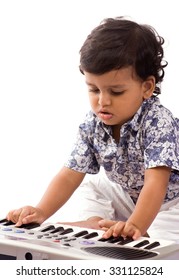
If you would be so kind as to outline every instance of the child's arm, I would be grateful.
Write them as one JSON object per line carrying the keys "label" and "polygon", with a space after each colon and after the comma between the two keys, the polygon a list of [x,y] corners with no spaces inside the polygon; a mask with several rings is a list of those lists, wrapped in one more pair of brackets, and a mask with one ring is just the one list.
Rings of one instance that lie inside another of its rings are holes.
{"label": "child's arm", "polygon": [[168,185],[170,173],[171,172],[170,168],[164,167],[158,167],[154,168],[148,169],[145,172],[145,176],[144,185],[139,196],[136,206],[133,212],[129,218],[126,222],[119,221],[119,222],[101,220],[99,222],[99,226],[109,228],[104,235],[105,239],[111,236],[111,235],[116,236],[121,235],[125,236],[129,236],[135,239],[145,234],[147,230],[155,218],[159,211],[166,193],[166,190]]}
{"label": "child's arm", "polygon": [[[100,230],[101,230],[101,227],[100,227],[98,222],[104,218],[97,216],[93,216],[87,219],[88,220],[83,220],[72,222],[62,222],[62,224],[64,224],[74,226],[80,227],[93,229]],[[61,223],[60,221],[59,223]]]}
{"label": "child's arm", "polygon": [[84,173],[77,172],[65,167],[63,167],[60,172],[56,175],[50,184],[42,198],[36,207],[26,206],[19,209],[10,211],[7,216],[7,219],[15,222],[17,226],[28,223],[34,222],[41,223],[52,215],[61,207],[62,207],[82,181],[85,175]]}

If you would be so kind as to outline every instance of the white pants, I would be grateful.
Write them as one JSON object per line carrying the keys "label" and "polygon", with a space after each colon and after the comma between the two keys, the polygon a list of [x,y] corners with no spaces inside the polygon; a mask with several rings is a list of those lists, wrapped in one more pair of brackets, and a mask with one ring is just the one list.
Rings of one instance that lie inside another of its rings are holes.
{"label": "white pants", "polygon": [[[98,216],[102,217],[106,219],[117,220],[126,220],[130,216],[133,211],[135,206],[132,200],[128,194],[121,188],[119,184],[114,183],[109,180],[103,172],[98,175],[93,175],[87,176],[87,180],[82,183],[80,187],[80,192],[82,196],[81,203],[82,201],[82,211],[80,211],[80,219],[86,219],[92,216]],[[160,210],[154,221],[148,230],[148,234],[153,238],[174,240],[179,243],[179,198],[174,200],[163,205]]]}

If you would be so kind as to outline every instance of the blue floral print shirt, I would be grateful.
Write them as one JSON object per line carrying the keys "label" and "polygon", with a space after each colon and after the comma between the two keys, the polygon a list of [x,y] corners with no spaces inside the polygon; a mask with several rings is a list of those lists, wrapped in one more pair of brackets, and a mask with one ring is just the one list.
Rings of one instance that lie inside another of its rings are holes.
{"label": "blue floral print shirt", "polygon": [[102,165],[108,177],[112,181],[121,185],[129,194],[135,203],[144,184],[144,175],[145,169],[161,166],[166,166],[172,168],[169,184],[164,202],[171,200],[179,196],[179,120],[173,117],[170,111],[160,104],[158,97],[152,97],[144,101],[142,105],[132,119],[123,125],[120,130],[120,140],[118,144],[112,136],[112,131],[111,126],[105,125],[91,110],[87,115],[85,120],[79,127],[77,139],[71,154],[65,166],[72,169],[80,172],[93,174],[97,173]]}

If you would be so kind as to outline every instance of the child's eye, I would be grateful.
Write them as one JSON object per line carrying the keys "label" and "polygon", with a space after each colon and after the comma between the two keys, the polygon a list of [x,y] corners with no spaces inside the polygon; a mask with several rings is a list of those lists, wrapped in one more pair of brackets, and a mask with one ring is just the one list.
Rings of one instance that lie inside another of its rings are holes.
{"label": "child's eye", "polygon": [[121,95],[125,92],[123,91],[112,91],[111,89],[111,94],[116,96]]}
{"label": "child's eye", "polygon": [[99,89],[92,89],[92,88],[88,90],[90,93],[99,93]]}

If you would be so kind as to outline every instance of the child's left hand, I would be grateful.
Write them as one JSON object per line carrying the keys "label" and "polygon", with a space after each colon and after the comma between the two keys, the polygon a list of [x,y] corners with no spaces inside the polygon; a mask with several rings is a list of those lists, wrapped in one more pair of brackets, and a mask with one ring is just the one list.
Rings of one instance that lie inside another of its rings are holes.
{"label": "child's left hand", "polygon": [[120,221],[104,220],[100,220],[98,223],[101,228],[106,231],[103,235],[104,238],[108,238],[111,236],[118,237],[116,236],[131,237],[135,240],[140,237],[142,235],[140,230],[135,225],[130,222],[126,221],[127,222]]}

